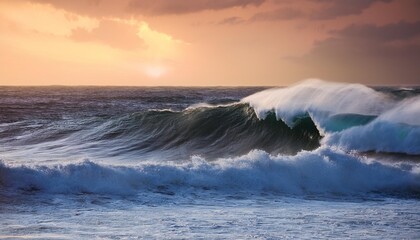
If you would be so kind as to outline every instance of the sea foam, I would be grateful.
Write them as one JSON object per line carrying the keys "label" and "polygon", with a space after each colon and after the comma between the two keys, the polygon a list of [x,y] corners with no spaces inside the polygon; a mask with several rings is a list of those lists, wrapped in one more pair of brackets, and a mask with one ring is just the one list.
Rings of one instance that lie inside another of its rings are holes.
{"label": "sea foam", "polygon": [[387,194],[392,193],[417,193],[420,188],[420,172],[414,167],[387,166],[377,162],[370,162],[331,148],[322,147],[314,151],[303,151],[295,156],[287,156],[283,155],[273,156],[263,151],[255,150],[240,157],[220,159],[210,162],[200,157],[196,156],[182,163],[143,163],[136,166],[116,166],[104,165],[88,161],[64,165],[44,166],[13,166],[4,164],[0,165],[0,188],[4,190],[11,189],[25,191],[69,194],[92,193],[98,194],[127,195],[150,191],[174,194],[190,192],[212,191],[230,194],[245,192],[284,194],[301,194],[343,195],[364,194],[372,192]]}
{"label": "sea foam", "polygon": [[420,97],[415,97],[403,101],[399,103],[393,108],[383,113],[374,120],[368,124],[347,129],[343,131],[329,134],[323,139],[322,143],[330,145],[334,145],[349,149],[360,151],[393,152],[412,154],[420,154]]}

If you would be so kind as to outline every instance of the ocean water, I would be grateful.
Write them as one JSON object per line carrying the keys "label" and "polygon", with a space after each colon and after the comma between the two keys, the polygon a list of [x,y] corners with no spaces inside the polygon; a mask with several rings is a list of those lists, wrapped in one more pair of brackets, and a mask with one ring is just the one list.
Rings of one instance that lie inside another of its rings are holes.
{"label": "ocean water", "polygon": [[420,87],[370,87],[358,84],[344,84],[311,79],[293,86],[280,88],[244,87],[228,88],[122,87],[0,87],[0,238],[69,239],[129,239],[136,238],[159,239],[312,239],[316,238],[339,239],[420,239]]}

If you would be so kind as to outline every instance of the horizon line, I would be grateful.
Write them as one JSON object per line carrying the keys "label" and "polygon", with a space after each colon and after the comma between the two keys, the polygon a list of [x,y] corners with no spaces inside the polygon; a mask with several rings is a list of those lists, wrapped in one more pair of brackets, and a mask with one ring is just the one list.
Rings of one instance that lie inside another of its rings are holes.
{"label": "horizon line", "polygon": [[238,87],[287,87],[287,85],[281,85],[277,86],[271,85],[68,85],[56,84],[53,84],[49,85],[0,85],[0,87],[172,87],[177,88],[175,87],[184,88],[201,88],[216,87],[214,88],[221,87],[231,88]]}
{"label": "horizon line", "polygon": [[[90,85],[70,85],[60,84],[38,85],[0,85],[0,87],[138,87],[151,88],[155,87],[170,88],[170,87],[175,88],[231,88],[262,87],[287,87],[300,84],[297,81],[296,84],[282,85]],[[337,82],[335,83],[359,84],[366,85],[364,86],[381,87],[420,87],[420,84],[367,84],[352,82]]]}

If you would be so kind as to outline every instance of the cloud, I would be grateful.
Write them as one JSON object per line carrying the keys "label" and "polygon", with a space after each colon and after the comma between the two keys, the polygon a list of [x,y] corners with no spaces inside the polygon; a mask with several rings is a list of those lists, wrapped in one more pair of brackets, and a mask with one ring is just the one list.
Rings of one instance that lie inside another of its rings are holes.
{"label": "cloud", "polygon": [[311,11],[304,11],[300,8],[287,6],[279,8],[275,10],[257,13],[249,19],[252,21],[266,21],[289,20],[298,19],[321,20],[329,20],[352,15],[359,15],[373,4],[376,2],[391,2],[392,0],[348,0],[343,1],[335,0],[310,0],[305,3],[315,4],[317,8]]}
{"label": "cloud", "polygon": [[138,35],[139,30],[138,26],[134,25],[130,25],[125,23],[111,20],[102,20],[97,27],[89,31],[83,28],[78,28],[73,30],[71,36],[72,39],[78,41],[94,42],[98,42],[109,46],[115,48],[127,50],[134,50],[145,46],[144,42]]}
{"label": "cloud", "polygon": [[[75,13],[79,15],[91,16],[96,17],[118,17],[126,14],[126,9],[128,4],[130,0],[120,0],[116,1],[110,0],[70,0],[72,1],[64,0],[26,0],[34,3],[48,4],[56,8],[65,10],[69,12]],[[21,1],[27,1],[23,0]]]}
{"label": "cloud", "polygon": [[278,9],[273,11],[263,12],[258,13],[251,17],[250,21],[267,21],[286,20],[290,20],[303,17],[305,16],[303,12],[300,10],[295,9],[291,8],[280,8]]}
{"label": "cloud", "polygon": [[259,6],[267,0],[183,0],[70,0],[29,0],[34,2],[50,4],[58,8],[84,15],[106,17],[124,17],[134,15],[160,15],[181,14],[185,14],[209,10],[221,10],[234,7]]}
{"label": "cloud", "polygon": [[197,12],[207,10],[220,10],[235,7],[245,7],[249,5],[258,6],[262,4],[266,0],[193,0],[195,1],[187,0],[179,0],[175,1],[167,0],[132,0],[129,4],[130,11],[144,14],[153,15],[181,14]]}
{"label": "cloud", "polygon": [[219,22],[219,24],[225,24],[232,25],[236,24],[243,23],[245,20],[239,17],[233,16],[235,17],[230,17],[226,18]]}
{"label": "cloud", "polygon": [[420,35],[420,21],[411,23],[407,22],[401,22],[382,26],[370,25],[352,25],[342,29],[329,32],[332,36],[322,41],[317,42],[309,53],[299,58],[293,59],[299,63],[312,73],[309,74],[332,79],[341,79],[345,81],[359,81],[371,83],[401,83],[417,84],[419,80],[420,72],[418,65],[420,61],[420,44],[416,40]]}
{"label": "cloud", "polygon": [[321,20],[334,19],[340,17],[352,15],[359,15],[366,9],[370,7],[373,3],[378,2],[391,2],[391,0],[354,0],[348,1],[326,0],[314,0],[315,2],[327,4],[323,8],[308,15],[310,19],[317,19]]}
{"label": "cloud", "polygon": [[383,26],[376,26],[371,24],[361,25],[351,25],[343,29],[330,31],[330,33],[337,37],[351,39],[360,39],[381,42],[385,42],[397,40],[402,40],[411,38],[416,36],[420,34],[420,21],[411,23],[407,22],[402,22],[390,24]]}

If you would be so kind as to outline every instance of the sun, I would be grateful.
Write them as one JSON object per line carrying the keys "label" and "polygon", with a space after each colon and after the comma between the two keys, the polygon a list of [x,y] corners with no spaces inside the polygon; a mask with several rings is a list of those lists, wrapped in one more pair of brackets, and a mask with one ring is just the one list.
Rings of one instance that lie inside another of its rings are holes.
{"label": "sun", "polygon": [[144,71],[144,72],[148,77],[152,78],[156,78],[156,79],[161,77],[167,73],[168,69],[166,67],[158,65],[148,65],[150,66],[145,66]]}

